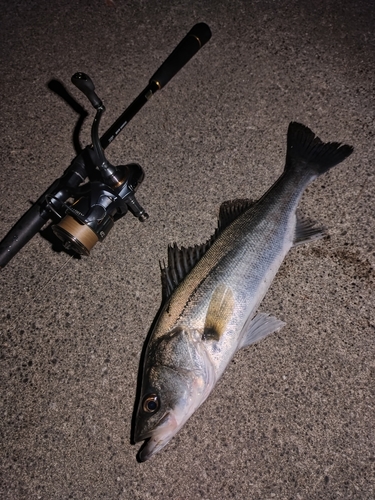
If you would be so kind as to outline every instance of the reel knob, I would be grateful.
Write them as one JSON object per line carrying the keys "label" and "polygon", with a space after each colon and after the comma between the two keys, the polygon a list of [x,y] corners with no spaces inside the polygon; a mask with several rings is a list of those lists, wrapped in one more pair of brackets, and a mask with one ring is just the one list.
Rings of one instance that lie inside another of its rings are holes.
{"label": "reel knob", "polygon": [[135,217],[137,217],[140,222],[145,222],[149,217],[148,213],[145,210],[139,203],[136,199],[134,194],[133,193],[129,195],[128,195],[126,199],[126,203],[128,208]]}
{"label": "reel knob", "polygon": [[95,87],[93,82],[90,77],[86,74],[82,72],[77,72],[72,76],[71,80],[74,85],[85,94],[88,99],[95,109],[97,109],[103,105],[101,100],[95,92]]}

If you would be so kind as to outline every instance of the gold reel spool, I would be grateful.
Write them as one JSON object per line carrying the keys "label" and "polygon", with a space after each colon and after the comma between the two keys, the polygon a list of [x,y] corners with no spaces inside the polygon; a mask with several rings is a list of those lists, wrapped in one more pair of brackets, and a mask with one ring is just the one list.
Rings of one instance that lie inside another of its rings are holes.
{"label": "gold reel spool", "polygon": [[99,238],[89,226],[80,223],[70,215],[66,215],[58,224],[53,226],[53,231],[59,239],[63,241],[65,248],[73,250],[81,255],[89,255],[92,248],[98,242]]}

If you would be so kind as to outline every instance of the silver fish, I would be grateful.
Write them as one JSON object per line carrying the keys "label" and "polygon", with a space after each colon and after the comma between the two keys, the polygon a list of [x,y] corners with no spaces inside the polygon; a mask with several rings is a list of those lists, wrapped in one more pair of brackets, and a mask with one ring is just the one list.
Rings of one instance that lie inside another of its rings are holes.
{"label": "silver fish", "polygon": [[256,312],[285,256],[293,246],[322,237],[325,232],[297,214],[297,206],[306,187],[316,178],[349,156],[354,148],[338,143],[324,143],[308,128],[293,121],[288,128],[285,171],[259,201],[238,200],[221,205],[218,228],[212,238],[202,245],[190,248],[168,247],[168,266],[161,266],[163,291],[162,307],[149,337],[144,357],[143,375],[138,409],[135,420],[134,442],[146,441],[139,453],[139,461],[146,461],[165,446],[209,395],[237,350],[256,342],[284,326],[283,322],[268,314]]}

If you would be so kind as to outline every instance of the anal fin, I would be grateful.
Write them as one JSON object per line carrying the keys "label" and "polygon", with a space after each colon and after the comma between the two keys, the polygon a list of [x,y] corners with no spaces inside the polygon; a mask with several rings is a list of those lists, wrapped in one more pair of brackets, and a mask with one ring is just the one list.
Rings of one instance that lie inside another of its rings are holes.
{"label": "anal fin", "polygon": [[303,244],[323,238],[327,236],[326,228],[322,227],[315,227],[315,222],[305,217],[297,210],[297,222],[295,232],[293,245],[296,246]]}

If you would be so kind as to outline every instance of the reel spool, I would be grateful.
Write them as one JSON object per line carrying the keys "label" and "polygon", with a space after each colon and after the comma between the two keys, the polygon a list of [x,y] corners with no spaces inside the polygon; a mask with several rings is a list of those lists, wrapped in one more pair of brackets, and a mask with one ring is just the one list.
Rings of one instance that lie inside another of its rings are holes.
{"label": "reel spool", "polygon": [[59,223],[53,226],[53,232],[63,243],[64,247],[68,250],[73,250],[76,254],[88,256],[92,248],[99,240],[98,236],[95,233],[88,225],[80,223],[76,219],[69,215],[66,215]]}

